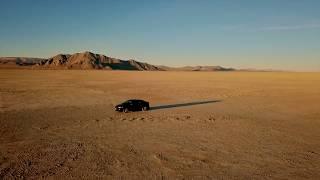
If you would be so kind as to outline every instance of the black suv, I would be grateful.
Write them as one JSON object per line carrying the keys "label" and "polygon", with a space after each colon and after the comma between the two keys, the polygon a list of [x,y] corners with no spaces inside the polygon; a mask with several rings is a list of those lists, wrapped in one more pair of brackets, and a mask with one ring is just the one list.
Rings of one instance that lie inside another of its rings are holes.
{"label": "black suv", "polygon": [[143,100],[131,99],[133,100],[128,100],[116,106],[115,105],[115,110],[120,112],[124,112],[127,113],[129,111],[146,111],[150,109],[149,104],[149,102]]}

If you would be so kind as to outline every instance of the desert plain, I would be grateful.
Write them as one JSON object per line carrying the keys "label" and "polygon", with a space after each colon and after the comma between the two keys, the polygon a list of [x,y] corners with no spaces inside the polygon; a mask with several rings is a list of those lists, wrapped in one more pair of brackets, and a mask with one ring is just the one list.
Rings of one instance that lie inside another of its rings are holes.
{"label": "desert plain", "polygon": [[[68,179],[95,179],[99,178],[110,179],[320,179],[320,73],[272,72],[211,72],[121,71],[86,70],[10,70],[0,69],[0,179],[37,179],[41,178]],[[120,113],[114,111],[114,106],[128,99],[143,99],[150,102],[151,111],[141,112]]]}

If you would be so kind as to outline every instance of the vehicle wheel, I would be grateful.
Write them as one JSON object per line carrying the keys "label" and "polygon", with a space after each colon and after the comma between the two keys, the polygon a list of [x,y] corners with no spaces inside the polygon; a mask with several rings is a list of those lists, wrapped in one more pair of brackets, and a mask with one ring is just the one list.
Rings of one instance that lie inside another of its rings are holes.
{"label": "vehicle wheel", "polygon": [[123,112],[128,113],[128,108],[125,108],[123,111]]}
{"label": "vehicle wheel", "polygon": [[143,108],[142,106],[142,111],[147,111],[148,109],[145,105]]}

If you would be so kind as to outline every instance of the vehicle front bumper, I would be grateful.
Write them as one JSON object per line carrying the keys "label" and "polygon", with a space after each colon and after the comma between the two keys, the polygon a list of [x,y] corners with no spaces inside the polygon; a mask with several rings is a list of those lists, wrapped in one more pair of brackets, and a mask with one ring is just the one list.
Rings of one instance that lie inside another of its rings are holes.
{"label": "vehicle front bumper", "polygon": [[123,107],[115,107],[115,111],[123,111]]}

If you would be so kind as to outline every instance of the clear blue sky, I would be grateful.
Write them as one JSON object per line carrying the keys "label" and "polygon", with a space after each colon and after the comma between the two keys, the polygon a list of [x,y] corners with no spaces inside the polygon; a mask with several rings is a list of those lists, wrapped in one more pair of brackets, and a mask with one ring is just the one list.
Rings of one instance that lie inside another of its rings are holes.
{"label": "clear blue sky", "polygon": [[219,65],[240,68],[266,68],[311,71],[320,71],[320,0],[314,0],[184,0],[94,0],[2,0],[0,7],[0,56],[50,57],[58,53],[71,53],[85,51],[90,51],[124,59],[132,58],[154,64],[160,64],[173,66],[192,65]]}

